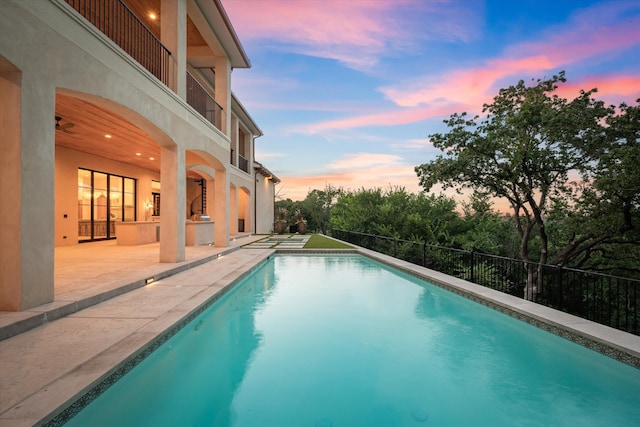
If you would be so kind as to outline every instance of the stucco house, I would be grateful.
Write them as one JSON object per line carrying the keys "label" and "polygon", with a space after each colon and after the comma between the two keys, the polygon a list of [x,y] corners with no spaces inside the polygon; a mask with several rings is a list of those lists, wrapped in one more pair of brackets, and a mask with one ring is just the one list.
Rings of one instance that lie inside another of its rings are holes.
{"label": "stucco house", "polygon": [[280,180],[256,160],[254,154],[255,139],[263,134],[231,89],[232,69],[250,67],[250,62],[219,0],[3,0],[0,4],[0,88],[1,118],[0,195],[0,311],[20,311],[54,301],[54,248],[70,245],[90,246],[96,240],[113,239],[120,245],[141,245],[159,241],[158,262],[176,263],[184,260],[186,245],[227,246],[232,238],[251,233],[268,233],[272,230],[275,186]]}

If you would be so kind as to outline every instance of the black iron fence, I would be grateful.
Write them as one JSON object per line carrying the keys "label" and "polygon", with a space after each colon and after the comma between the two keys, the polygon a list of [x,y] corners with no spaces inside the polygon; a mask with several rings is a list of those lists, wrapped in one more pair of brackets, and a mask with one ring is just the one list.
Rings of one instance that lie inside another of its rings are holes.
{"label": "black iron fence", "polygon": [[[640,335],[640,317],[638,311],[640,288],[640,280],[632,279],[543,264],[539,270],[536,262],[535,267],[536,274],[540,274],[534,294],[534,302],[634,334]],[[395,238],[343,230],[334,229],[329,232],[333,237],[351,243],[490,288],[519,297],[523,297],[527,279],[527,266],[524,261],[463,250],[437,246],[418,241],[411,241]]]}

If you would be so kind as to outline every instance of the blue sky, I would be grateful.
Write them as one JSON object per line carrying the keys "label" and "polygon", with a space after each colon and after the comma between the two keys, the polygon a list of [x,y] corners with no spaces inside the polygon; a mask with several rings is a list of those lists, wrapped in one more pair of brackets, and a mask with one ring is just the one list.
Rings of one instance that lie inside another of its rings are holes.
{"label": "blue sky", "polygon": [[414,193],[421,190],[413,167],[434,159],[439,152],[431,146],[427,135],[447,130],[441,121],[456,111],[479,115],[483,103],[490,102],[500,88],[525,80],[549,77],[565,69],[568,82],[559,89],[561,97],[574,98],[581,89],[599,88],[598,98],[614,104],[635,102],[640,96],[640,1],[535,0],[221,0],[252,63],[252,68],[233,70],[232,88],[264,133],[256,142],[256,159],[283,180],[277,187],[278,197],[303,200],[310,189],[323,189],[327,184],[348,189],[401,186]]}

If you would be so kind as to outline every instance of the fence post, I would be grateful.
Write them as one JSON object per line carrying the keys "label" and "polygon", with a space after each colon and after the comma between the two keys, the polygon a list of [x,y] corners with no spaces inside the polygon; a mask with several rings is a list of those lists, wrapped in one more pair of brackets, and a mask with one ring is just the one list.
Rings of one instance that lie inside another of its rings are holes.
{"label": "fence post", "polygon": [[564,274],[562,265],[560,265],[558,271],[559,271],[558,290],[557,308],[560,310],[564,310],[564,305],[563,282],[563,278]]}
{"label": "fence post", "polygon": [[398,239],[396,238],[394,238],[394,258],[397,257],[397,253]]}
{"label": "fence post", "polygon": [[426,254],[426,241],[424,241],[422,242],[423,252],[422,250],[423,258],[423,262],[422,266],[425,267],[427,266],[426,259],[427,259]]}
{"label": "fence post", "polygon": [[474,252],[473,249],[470,253],[471,261],[471,282],[475,283],[475,261]]}

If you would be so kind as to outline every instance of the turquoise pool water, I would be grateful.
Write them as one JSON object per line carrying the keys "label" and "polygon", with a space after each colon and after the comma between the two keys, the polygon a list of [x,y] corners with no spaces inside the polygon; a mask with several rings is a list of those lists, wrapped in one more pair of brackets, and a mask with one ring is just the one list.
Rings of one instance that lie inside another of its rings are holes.
{"label": "turquoise pool water", "polygon": [[299,256],[274,256],[103,393],[66,424],[72,426],[325,426],[638,426],[640,422],[640,370],[634,368],[360,256]]}

